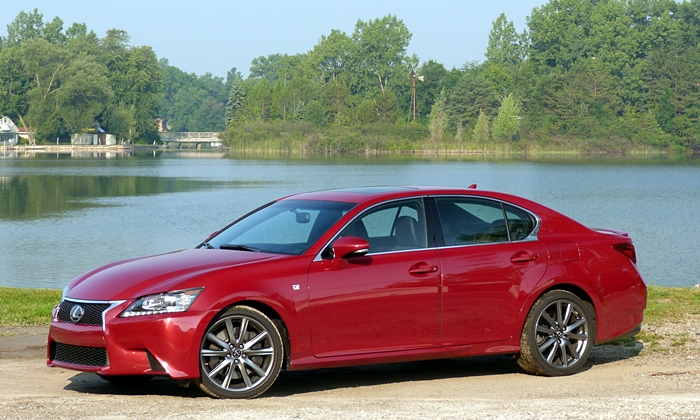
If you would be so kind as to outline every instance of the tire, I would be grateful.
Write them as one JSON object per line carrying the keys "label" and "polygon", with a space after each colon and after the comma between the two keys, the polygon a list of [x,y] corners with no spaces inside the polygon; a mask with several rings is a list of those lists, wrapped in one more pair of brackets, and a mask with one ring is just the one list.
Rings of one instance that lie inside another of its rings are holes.
{"label": "tire", "polygon": [[280,331],[266,315],[255,309],[245,306],[236,306],[223,313],[207,330],[202,340],[199,353],[201,379],[194,382],[206,393],[215,398],[243,399],[256,397],[266,391],[276,380],[281,370],[284,352]]}
{"label": "tire", "polygon": [[584,366],[595,342],[596,332],[596,322],[592,305],[586,303],[572,293],[564,290],[553,290],[540,297],[534,304],[529,312],[522,332],[520,344],[521,352],[518,358],[518,363],[527,373],[544,376],[562,376],[569,375],[579,372]]}

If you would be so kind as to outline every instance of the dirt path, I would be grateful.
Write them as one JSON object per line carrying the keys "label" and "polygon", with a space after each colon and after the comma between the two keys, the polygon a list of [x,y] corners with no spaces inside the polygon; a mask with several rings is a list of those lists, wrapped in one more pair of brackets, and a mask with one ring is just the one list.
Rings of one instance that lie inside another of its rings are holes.
{"label": "dirt path", "polygon": [[276,384],[262,398],[246,401],[225,401],[210,399],[193,387],[182,388],[172,381],[159,379],[139,388],[118,387],[102,380],[95,375],[45,367],[45,328],[29,328],[13,330],[0,329],[0,419],[144,419],[149,418],[206,419],[410,419],[417,418],[440,419],[670,419],[700,419],[700,318],[686,323],[657,327],[656,331],[673,338],[668,342],[650,346],[670,350],[650,350],[648,346],[635,356],[640,347],[597,346],[586,369],[581,374],[560,378],[543,378],[522,374],[513,358],[501,356],[324,370],[282,373]]}

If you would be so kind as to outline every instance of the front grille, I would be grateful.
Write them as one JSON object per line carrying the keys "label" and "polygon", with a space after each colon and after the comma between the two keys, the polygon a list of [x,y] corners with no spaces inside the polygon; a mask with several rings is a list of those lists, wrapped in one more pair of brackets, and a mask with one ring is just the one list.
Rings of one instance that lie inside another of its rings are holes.
{"label": "front grille", "polygon": [[108,365],[106,348],[100,348],[77,346],[60,343],[52,343],[52,359],[56,361],[73,364],[89,366],[104,366]]}
{"label": "front grille", "polygon": [[74,323],[71,319],[70,313],[74,306],[80,305],[84,311],[82,318],[76,324],[93,325],[102,325],[102,313],[110,307],[111,303],[90,303],[76,302],[68,300],[64,300],[59,306],[58,316],[58,320],[63,322]]}

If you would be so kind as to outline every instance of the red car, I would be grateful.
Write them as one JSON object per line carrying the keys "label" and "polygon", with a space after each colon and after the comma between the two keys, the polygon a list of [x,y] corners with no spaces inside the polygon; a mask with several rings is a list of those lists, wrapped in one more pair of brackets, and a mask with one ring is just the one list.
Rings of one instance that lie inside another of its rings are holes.
{"label": "red car", "polygon": [[526,373],[550,376],[574,374],[582,369],[594,344],[638,333],[646,304],[646,287],[636,268],[635,248],[626,233],[604,229],[592,229],[540,204],[508,194],[476,190],[474,185],[468,189],[392,187],[346,189],[298,194],[264,205],[216,233],[194,249],[112,263],[78,277],[65,288],[63,300],[54,310],[48,340],[48,366],[93,372],[108,380],[125,381],[160,376],[196,383],[208,395],[223,398],[252,398],[264,392],[274,383],[280,371],[495,354],[515,354]]}

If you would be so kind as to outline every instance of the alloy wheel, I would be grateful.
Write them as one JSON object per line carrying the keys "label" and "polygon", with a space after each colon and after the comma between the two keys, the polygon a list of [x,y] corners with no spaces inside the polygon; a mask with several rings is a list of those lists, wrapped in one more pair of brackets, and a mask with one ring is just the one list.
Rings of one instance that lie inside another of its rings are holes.
{"label": "alloy wheel", "polygon": [[552,302],[542,310],[537,319],[536,335],[537,349],[542,358],[551,366],[558,369],[569,368],[578,363],[581,359],[582,354],[587,350],[589,343],[588,321],[582,310],[574,303],[565,299],[561,299]]}
{"label": "alloy wheel", "polygon": [[251,398],[263,392],[273,383],[280,371],[282,347],[279,333],[272,322],[261,313],[251,308],[238,307],[234,309],[234,313],[226,313],[208,329],[203,339],[200,351],[200,364],[202,372],[200,387],[211,395],[221,398]]}

